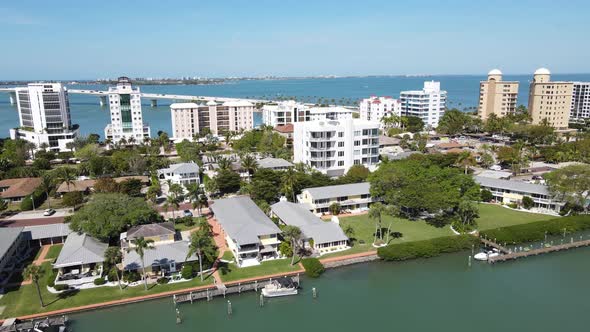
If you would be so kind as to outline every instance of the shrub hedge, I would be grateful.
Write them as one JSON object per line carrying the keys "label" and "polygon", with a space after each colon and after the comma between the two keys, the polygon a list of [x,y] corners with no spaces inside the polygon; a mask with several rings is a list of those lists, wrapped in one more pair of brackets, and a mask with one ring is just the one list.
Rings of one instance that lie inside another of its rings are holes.
{"label": "shrub hedge", "polygon": [[418,241],[405,243],[393,244],[378,249],[378,256],[382,259],[388,261],[401,261],[418,258],[424,258],[437,256],[443,253],[451,253],[469,249],[479,241],[475,236],[467,235],[455,236],[441,237],[428,240]]}
{"label": "shrub hedge", "polygon": [[94,282],[95,285],[104,285],[106,282],[107,281],[103,278],[102,277],[95,279]]}
{"label": "shrub hedge", "polygon": [[69,289],[69,286],[64,284],[58,284],[54,286],[54,289],[57,291],[64,291]]}
{"label": "shrub hedge", "polygon": [[579,215],[575,216],[565,217],[519,225],[504,227],[481,232],[481,235],[487,238],[494,239],[498,242],[512,244],[539,241],[543,240],[547,231],[547,235],[558,235],[563,234],[565,229],[566,233],[572,233],[590,229],[590,215]]}
{"label": "shrub hedge", "polygon": [[305,274],[310,277],[312,278],[316,278],[320,276],[325,270],[325,269],[321,262],[316,258],[306,258],[301,261],[303,266],[305,270]]}
{"label": "shrub hedge", "polygon": [[20,205],[20,209],[23,211],[28,211],[33,209],[33,200],[34,202],[34,208],[38,208],[42,205],[45,200],[46,196],[44,192],[40,190],[35,190],[32,195],[33,198],[31,200],[31,195],[27,196],[21,201]]}

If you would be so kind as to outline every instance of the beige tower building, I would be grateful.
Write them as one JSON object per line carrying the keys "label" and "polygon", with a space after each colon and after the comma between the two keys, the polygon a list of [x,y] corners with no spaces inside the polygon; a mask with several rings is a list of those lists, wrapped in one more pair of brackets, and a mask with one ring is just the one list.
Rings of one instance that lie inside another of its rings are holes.
{"label": "beige tower building", "polygon": [[568,125],[572,101],[573,87],[573,82],[562,82],[556,81],[552,82],[550,79],[550,71],[545,68],[541,68],[535,71],[533,80],[530,85],[529,98],[529,103],[528,108],[531,115],[533,124],[540,124],[545,118],[550,125],[557,129],[567,129]]}
{"label": "beige tower building", "polygon": [[478,114],[483,121],[488,118],[490,114],[496,114],[499,118],[516,111],[517,99],[519,86],[519,82],[515,81],[502,81],[502,72],[497,69],[493,69],[488,74],[488,80],[480,82],[480,93]]}

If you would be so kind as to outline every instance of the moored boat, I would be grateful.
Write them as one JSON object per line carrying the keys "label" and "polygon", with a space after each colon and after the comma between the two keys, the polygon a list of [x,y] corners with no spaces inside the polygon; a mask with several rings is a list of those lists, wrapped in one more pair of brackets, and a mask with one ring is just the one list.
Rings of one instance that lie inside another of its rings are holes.
{"label": "moored boat", "polygon": [[288,277],[281,277],[283,278],[274,279],[262,289],[262,295],[266,297],[278,297],[283,296],[294,295],[298,294],[298,284]]}

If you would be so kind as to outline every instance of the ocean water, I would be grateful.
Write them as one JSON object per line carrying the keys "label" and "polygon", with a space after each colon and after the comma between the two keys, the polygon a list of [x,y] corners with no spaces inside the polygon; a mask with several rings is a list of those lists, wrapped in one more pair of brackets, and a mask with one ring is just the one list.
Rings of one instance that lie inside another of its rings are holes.
{"label": "ocean water", "polygon": [[[288,79],[282,80],[256,80],[240,81],[217,85],[146,85],[140,87],[143,92],[170,94],[214,96],[227,97],[269,99],[294,96],[305,102],[314,102],[321,98],[330,102],[350,104],[356,104],[358,100],[373,95],[399,97],[399,91],[421,89],[425,80],[441,81],[441,88],[448,92],[448,107],[470,110],[477,106],[479,93],[479,82],[487,78],[483,76],[430,76],[428,77],[361,77],[339,78]],[[99,98],[95,96],[70,94],[70,103],[73,122],[81,125],[81,134],[97,133],[103,136],[105,126],[110,120],[108,109],[99,107]],[[150,124],[152,136],[161,130],[171,132],[171,117],[169,107],[172,101],[159,100],[157,107],[151,108],[149,100],[143,100],[144,121]],[[0,92],[0,137],[8,136],[8,129],[19,126],[16,106],[10,105],[8,95]],[[518,103],[526,105],[528,101],[528,83],[532,77],[528,75],[513,76],[507,75],[503,80],[513,80],[521,82]],[[590,81],[590,74],[577,74],[559,75],[552,75],[553,80]],[[83,89],[106,90],[105,85],[71,85],[71,89]],[[261,115],[257,114],[255,120],[257,124],[261,124]]]}

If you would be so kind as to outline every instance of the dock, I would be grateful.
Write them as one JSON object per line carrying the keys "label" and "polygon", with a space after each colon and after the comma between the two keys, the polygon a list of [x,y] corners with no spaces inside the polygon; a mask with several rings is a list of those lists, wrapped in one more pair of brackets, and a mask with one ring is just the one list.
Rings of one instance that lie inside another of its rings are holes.
{"label": "dock", "polygon": [[496,249],[502,253],[507,254],[511,253],[511,251],[507,248],[490,240],[482,238],[480,238],[480,241],[487,246],[492,247]]}
{"label": "dock", "polygon": [[51,327],[52,328],[57,327],[66,326],[68,322],[67,316],[63,315],[62,316],[48,317],[41,319],[34,319],[21,321],[16,319],[6,319],[0,328],[0,332],[42,331],[45,328]]}
{"label": "dock", "polygon": [[531,256],[535,256],[543,254],[578,248],[590,246],[590,240],[574,241],[572,237],[571,242],[563,244],[556,245],[552,245],[548,247],[541,248],[524,251],[513,252],[496,244],[491,241],[482,239],[481,238],[482,242],[495,248],[498,248],[502,253],[501,255],[494,257],[489,257],[487,262],[491,264],[499,262],[503,262]]}
{"label": "dock", "polygon": [[[213,297],[220,296],[225,297],[230,294],[240,294],[244,292],[252,291],[257,292],[277,278],[267,278],[269,279],[256,280],[245,282],[240,282],[230,283],[223,285],[217,285],[216,287],[208,288],[204,290],[174,295],[172,300],[175,304],[191,302],[192,303],[199,300],[205,300],[209,301],[213,299]],[[291,277],[295,282],[300,283],[300,276],[298,272],[294,274],[285,274],[284,277]]]}

